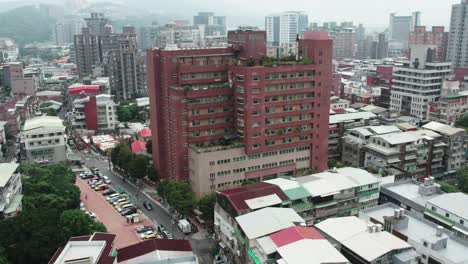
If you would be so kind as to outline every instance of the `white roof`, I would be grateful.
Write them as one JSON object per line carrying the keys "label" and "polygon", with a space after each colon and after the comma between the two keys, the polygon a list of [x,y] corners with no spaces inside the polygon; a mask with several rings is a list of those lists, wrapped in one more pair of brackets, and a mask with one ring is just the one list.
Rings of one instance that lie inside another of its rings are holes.
{"label": "white roof", "polygon": [[36,95],[37,97],[42,96],[60,96],[61,94],[62,93],[58,91],[44,90],[46,91],[41,91],[36,93]]}
{"label": "white roof", "polygon": [[358,113],[353,113],[341,114],[331,115],[329,120],[329,124],[334,124],[343,122],[350,121],[358,119],[367,119],[376,118],[376,115],[370,112],[356,112]]}
{"label": "white roof", "polygon": [[262,196],[251,199],[245,200],[245,202],[249,207],[249,208],[253,210],[278,204],[279,204],[283,201],[275,194],[271,194],[271,195]]}
{"label": "white roof", "polygon": [[291,243],[277,249],[283,260],[287,264],[301,264],[306,263],[310,264],[333,263],[349,263],[349,261],[334,247],[327,240],[323,239],[304,239]]}
{"label": "white roof", "polygon": [[20,164],[14,163],[0,163],[0,187],[3,188],[8,182],[19,165]]}
{"label": "white roof", "polygon": [[256,240],[259,246],[260,246],[264,253],[268,255],[273,253],[277,251],[277,247],[276,245],[270,237],[271,236],[265,236],[260,238],[259,238]]}
{"label": "white roof", "polygon": [[302,186],[296,181],[288,179],[280,178],[276,178],[274,179],[268,180],[264,181],[264,182],[276,185],[282,189],[283,191],[286,190],[294,189]]}
{"label": "white roof", "polygon": [[[396,228],[396,230],[409,238],[410,243],[416,246],[418,245],[422,245],[422,241],[426,240],[431,241],[436,236],[437,224],[429,221],[421,217],[416,217],[411,211],[407,211],[405,215],[409,220],[408,226],[404,227]],[[441,249],[436,251],[431,251],[434,256],[439,259],[444,258],[454,263],[468,263],[468,246],[458,239],[454,239],[452,236],[448,236],[447,247]],[[392,216],[394,213],[394,209],[400,208],[397,206],[389,203],[359,212],[361,218],[367,218],[371,217],[382,223],[384,222],[383,216]]]}
{"label": "white roof", "polygon": [[65,129],[63,122],[59,117],[51,116],[39,116],[41,117],[36,117],[28,119],[26,121],[24,125],[24,131],[27,131],[35,129],[44,128],[58,128]]}
{"label": "white roof", "polygon": [[401,132],[401,131],[398,127],[394,126],[371,126],[367,128],[369,129],[369,130],[374,132],[374,133],[379,135],[384,134],[392,133],[397,132]]}
{"label": "white roof", "polygon": [[370,262],[394,250],[409,248],[413,247],[412,246],[399,238],[385,231],[376,232],[370,233],[367,229],[367,223],[354,216],[349,217],[331,218],[317,224],[315,227],[319,229],[361,257]]}
{"label": "white roof", "polygon": [[[425,207],[427,200],[429,200],[433,198],[442,195],[438,193],[437,193],[430,195],[425,196],[419,193],[419,185],[412,182],[408,182],[406,183],[397,184],[395,185],[382,187],[384,188],[416,203],[424,207]],[[384,177],[384,179],[386,178],[388,177]]]}
{"label": "white roof", "polygon": [[447,125],[441,123],[435,122],[431,122],[427,124],[422,127],[428,129],[447,135],[452,135],[460,132],[464,132],[465,131],[464,129],[451,127]]}
{"label": "white roof", "polygon": [[106,241],[69,241],[58,257],[53,263],[60,264],[67,262],[65,261],[73,260],[85,257],[90,257],[92,261],[91,263],[97,263],[106,245]]}
{"label": "white roof", "polygon": [[358,168],[345,167],[337,169],[337,172],[332,172],[328,171],[307,176],[297,178],[296,180],[313,196],[325,196],[337,193],[342,190],[349,189],[354,187],[366,185],[375,183],[380,182],[378,178],[366,171]]}
{"label": "white roof", "polygon": [[418,134],[413,132],[414,131],[410,131],[408,132],[392,133],[388,134],[380,135],[374,137],[380,138],[385,141],[392,145],[402,144],[407,143],[415,142],[422,138]]}
{"label": "white roof", "polygon": [[427,201],[430,203],[464,219],[468,219],[468,195],[463,193],[459,192],[457,193],[449,193],[443,194]]}
{"label": "white roof", "polygon": [[284,229],[296,225],[296,223],[302,223],[305,221],[291,208],[280,208],[268,207],[247,214],[236,217],[236,221],[242,229],[246,235],[248,239],[253,239],[261,237]]}

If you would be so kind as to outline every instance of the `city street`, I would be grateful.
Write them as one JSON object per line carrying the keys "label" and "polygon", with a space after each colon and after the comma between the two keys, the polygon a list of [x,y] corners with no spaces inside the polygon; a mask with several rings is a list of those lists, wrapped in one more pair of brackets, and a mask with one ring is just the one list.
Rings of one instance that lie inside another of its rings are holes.
{"label": "city street", "polygon": [[[88,168],[95,167],[99,168],[102,173],[110,178],[114,187],[120,186],[131,195],[133,195],[137,200],[137,207],[141,210],[152,220],[158,224],[162,225],[173,234],[174,239],[188,239],[191,243],[194,253],[199,257],[199,263],[204,264],[212,263],[212,258],[210,249],[214,243],[213,239],[201,232],[186,237],[179,229],[176,224],[172,224],[172,216],[156,202],[146,196],[143,190],[135,188],[134,184],[130,184],[126,181],[123,181],[121,177],[115,173],[109,170],[109,164],[106,157],[89,154],[87,155],[81,152],[75,153],[83,160]],[[143,201],[148,201],[152,203],[153,207],[153,211],[147,211],[143,206]]]}

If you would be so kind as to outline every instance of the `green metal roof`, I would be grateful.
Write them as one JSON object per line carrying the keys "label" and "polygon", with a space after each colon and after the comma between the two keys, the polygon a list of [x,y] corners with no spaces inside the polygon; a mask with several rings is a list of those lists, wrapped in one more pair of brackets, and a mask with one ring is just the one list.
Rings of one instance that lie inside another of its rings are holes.
{"label": "green metal roof", "polygon": [[285,190],[283,190],[290,200],[294,201],[295,200],[306,198],[312,196],[306,190],[306,189],[301,186],[296,188]]}
{"label": "green metal roof", "polygon": [[253,251],[249,249],[248,252],[249,255],[254,262],[256,264],[262,264],[260,260],[258,258],[253,252]]}

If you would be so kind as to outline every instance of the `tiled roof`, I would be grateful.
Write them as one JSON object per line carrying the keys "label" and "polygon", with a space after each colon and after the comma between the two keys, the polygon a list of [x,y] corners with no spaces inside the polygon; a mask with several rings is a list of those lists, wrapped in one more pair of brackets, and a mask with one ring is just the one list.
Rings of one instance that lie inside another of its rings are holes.
{"label": "tiled roof", "polygon": [[260,182],[242,187],[227,190],[219,191],[219,193],[227,197],[227,198],[237,212],[250,209],[245,201],[251,199],[269,195],[275,194],[283,201],[288,200],[288,197],[286,195],[278,186],[271,184],[263,182]]}
{"label": "tiled roof", "polygon": [[324,239],[315,228],[309,227],[293,226],[280,231],[269,236],[276,245],[277,247],[281,247],[288,244],[304,239]]}
{"label": "tiled roof", "polygon": [[118,250],[117,258],[117,262],[121,262],[141,256],[157,250],[164,251],[192,251],[192,248],[188,240],[161,239],[150,239],[142,242],[119,249]]}

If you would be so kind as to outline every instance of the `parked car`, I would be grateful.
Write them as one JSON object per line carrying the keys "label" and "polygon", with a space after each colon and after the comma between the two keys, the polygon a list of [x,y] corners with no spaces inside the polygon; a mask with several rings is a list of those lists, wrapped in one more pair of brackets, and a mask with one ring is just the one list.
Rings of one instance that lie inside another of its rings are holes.
{"label": "parked car", "polygon": [[108,202],[113,199],[122,196],[118,193],[114,193],[109,195],[106,197],[106,199]]}
{"label": "parked car", "polygon": [[95,218],[96,216],[96,214],[95,213],[90,211],[86,211],[86,212],[90,217]]}
{"label": "parked car", "polygon": [[164,238],[169,239],[173,239],[173,235],[168,231],[166,230],[164,230],[160,233],[162,234]]}
{"label": "parked car", "polygon": [[104,176],[106,175],[102,176],[102,179],[105,183],[110,184],[111,182],[111,181],[108,176]]}
{"label": "parked car", "polygon": [[125,197],[120,197],[120,198],[116,200],[111,204],[115,205],[119,204],[119,203],[127,201],[127,198]]}
{"label": "parked car", "polygon": [[102,184],[100,185],[99,185],[94,188],[96,191],[100,191],[105,190],[109,187],[108,186],[107,184]]}
{"label": "parked car", "polygon": [[80,209],[81,211],[85,211],[85,206],[83,202],[80,202]]}
{"label": "parked car", "polygon": [[153,235],[153,238],[156,237],[156,233],[152,230],[148,231],[147,231],[140,234],[140,238],[143,239],[144,239],[149,236]]}
{"label": "parked car", "polygon": [[81,180],[82,179],[90,179],[94,178],[94,175],[92,174],[87,174],[89,173],[82,175],[80,175]]}
{"label": "parked car", "polygon": [[125,210],[130,208],[134,208],[134,205],[131,203],[128,203],[121,205],[117,207],[117,210],[119,213]]}
{"label": "parked car", "polygon": [[90,186],[95,183],[99,182],[99,180],[97,179],[92,179],[88,181],[88,185],[90,185]]}
{"label": "parked car", "polygon": [[96,175],[99,171],[99,168],[94,168],[96,167],[92,168],[91,169],[92,173]]}
{"label": "parked car", "polygon": [[138,226],[136,230],[138,234],[139,233],[143,233],[149,231],[154,231],[154,228],[151,226]]}
{"label": "parked car", "polygon": [[146,209],[149,211],[150,211],[154,208],[153,207],[148,201],[144,201],[143,204],[143,205],[145,208]]}
{"label": "parked car", "polygon": [[100,185],[104,184],[104,182],[102,181],[98,181],[96,182],[95,182],[91,184],[91,188],[94,188]]}
{"label": "parked car", "polygon": [[133,208],[128,208],[124,210],[121,212],[119,213],[123,216],[125,216],[133,214],[137,212],[136,208],[132,207]]}
{"label": "parked car", "polygon": [[121,199],[122,199],[123,202],[126,198],[127,200],[127,197],[121,195],[117,195],[119,196],[112,197],[108,202],[113,205],[114,205],[114,203]]}
{"label": "parked car", "polygon": [[116,193],[116,191],[114,189],[110,188],[109,188],[102,193],[105,197],[106,196],[111,195]]}

